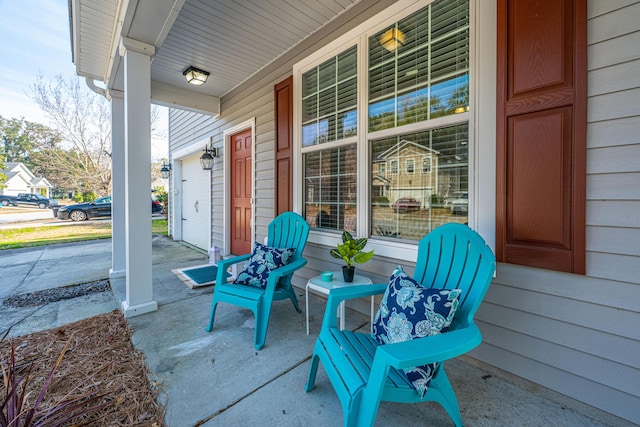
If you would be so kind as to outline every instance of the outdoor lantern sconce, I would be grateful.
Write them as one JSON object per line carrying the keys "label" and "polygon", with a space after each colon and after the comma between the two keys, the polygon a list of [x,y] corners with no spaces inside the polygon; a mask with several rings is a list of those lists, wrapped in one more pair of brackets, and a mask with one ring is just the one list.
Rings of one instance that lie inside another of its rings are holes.
{"label": "outdoor lantern sconce", "polygon": [[200,158],[200,163],[203,170],[212,170],[215,156],[217,158],[217,149],[210,144],[204,148],[204,154]]}
{"label": "outdoor lantern sconce", "polygon": [[167,179],[170,177],[171,167],[170,163],[164,161],[161,169],[160,172],[163,179]]}
{"label": "outdoor lantern sconce", "polygon": [[203,85],[207,80],[210,73],[192,66],[188,67],[183,73],[188,83],[198,86]]}
{"label": "outdoor lantern sconce", "polygon": [[395,28],[391,28],[385,32],[379,37],[379,41],[382,47],[391,52],[392,52],[403,46],[405,42],[405,34],[400,30],[394,27]]}

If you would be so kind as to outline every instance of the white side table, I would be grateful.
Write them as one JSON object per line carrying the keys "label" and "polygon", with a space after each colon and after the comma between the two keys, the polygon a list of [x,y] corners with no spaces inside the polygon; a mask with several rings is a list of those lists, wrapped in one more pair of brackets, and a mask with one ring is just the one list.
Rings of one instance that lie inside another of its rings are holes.
{"label": "white side table", "polygon": [[[305,291],[306,293],[306,299],[305,303],[307,336],[309,334],[309,290],[328,296],[331,289],[341,287],[356,285],[363,285],[372,284],[371,280],[363,276],[355,275],[353,282],[348,283],[343,281],[342,271],[337,272],[333,272],[333,280],[329,282],[322,281],[320,276],[313,277],[307,282]],[[345,301],[341,302],[339,307],[340,327],[341,330],[345,328]],[[373,323],[374,309],[374,296],[371,296],[371,323]]]}

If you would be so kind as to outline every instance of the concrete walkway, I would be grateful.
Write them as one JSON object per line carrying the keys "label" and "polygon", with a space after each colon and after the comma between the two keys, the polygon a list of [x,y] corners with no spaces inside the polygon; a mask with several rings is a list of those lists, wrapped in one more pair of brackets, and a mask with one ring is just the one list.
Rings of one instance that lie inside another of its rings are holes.
{"label": "concrete walkway", "polygon": [[[221,303],[218,308],[214,330],[206,333],[213,287],[190,289],[172,273],[172,269],[207,263],[206,255],[161,236],[153,236],[154,296],[159,305],[158,311],[129,319],[135,346],[145,354],[152,381],[161,385],[161,402],[165,407],[167,425],[171,427],[204,426],[338,426],[343,424],[342,408],[321,367],[314,391],[306,394],[303,389],[308,373],[309,361],[326,303],[320,298],[310,298],[311,335],[306,335],[304,313],[298,314],[289,301],[277,302],[273,309],[265,348],[258,352],[253,349],[253,315],[249,311]],[[627,426],[632,424],[489,367],[479,365],[466,357],[447,363],[447,370],[458,397],[464,422],[468,426]],[[96,241],[0,252],[0,299],[31,291],[107,278],[111,260],[111,240]],[[0,333],[12,325],[12,336],[57,326],[113,310],[124,297],[125,279],[113,279],[111,283],[114,293],[105,292],[47,305],[36,309],[10,309],[0,304]],[[406,405],[382,403],[376,422],[377,426],[452,426],[443,408],[434,403]],[[367,317],[347,312],[347,328],[369,330]],[[304,308],[304,290],[298,290],[298,299]]]}

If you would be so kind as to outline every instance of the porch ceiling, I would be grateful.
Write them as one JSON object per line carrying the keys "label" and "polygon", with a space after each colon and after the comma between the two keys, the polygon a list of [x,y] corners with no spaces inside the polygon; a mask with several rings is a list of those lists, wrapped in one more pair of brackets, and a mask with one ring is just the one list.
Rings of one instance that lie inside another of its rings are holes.
{"label": "porch ceiling", "polygon": [[[328,1],[304,0],[166,0],[69,0],[72,31],[72,49],[78,75],[104,82],[109,89],[124,90],[124,63],[117,53],[121,35],[153,45],[157,48],[151,67],[152,97],[161,104],[180,104],[180,100],[195,96],[220,98],[274,60],[361,0],[334,0]],[[211,75],[205,85],[197,87],[188,84],[181,73],[190,65],[209,71]],[[173,100],[162,102],[167,93],[174,93]]]}

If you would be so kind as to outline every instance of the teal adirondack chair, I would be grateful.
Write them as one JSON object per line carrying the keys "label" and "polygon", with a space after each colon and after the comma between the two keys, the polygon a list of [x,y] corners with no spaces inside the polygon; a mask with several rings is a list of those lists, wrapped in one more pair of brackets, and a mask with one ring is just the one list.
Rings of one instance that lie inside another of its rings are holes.
{"label": "teal adirondack chair", "polygon": [[[370,334],[339,330],[336,313],[340,302],[346,299],[366,297],[384,293],[388,285],[382,284],[331,289],[321,330],[315,346],[305,391],[310,392],[315,386],[318,363],[321,362],[342,404],[345,426],[373,426],[381,400],[410,403],[432,401],[440,403],[456,426],[463,426],[457,399],[444,368],[444,362],[468,352],[480,344],[482,338],[473,318],[491,282],[495,269],[495,256],[479,235],[468,227],[460,224],[446,224],[431,232],[419,242],[417,262],[413,278],[427,288],[444,289],[461,289],[457,311],[448,331],[441,334],[398,343],[381,345]],[[438,361],[438,368],[423,399],[410,385],[401,369],[428,364]]]}
{"label": "teal adirondack chair", "polygon": [[268,235],[267,246],[281,248],[295,248],[292,258],[287,265],[273,270],[269,273],[267,287],[263,289],[246,285],[227,283],[225,275],[228,269],[232,265],[249,259],[251,254],[247,254],[219,261],[213,297],[209,324],[206,330],[210,332],[213,328],[217,304],[223,302],[243,307],[251,310],[255,317],[255,334],[254,345],[256,350],[260,350],[264,345],[273,301],[285,299],[290,299],[298,312],[302,312],[299,306],[295,292],[291,284],[291,277],[294,272],[304,266],[307,262],[302,254],[308,238],[309,226],[301,216],[292,212],[285,212],[276,217],[268,226]]}

